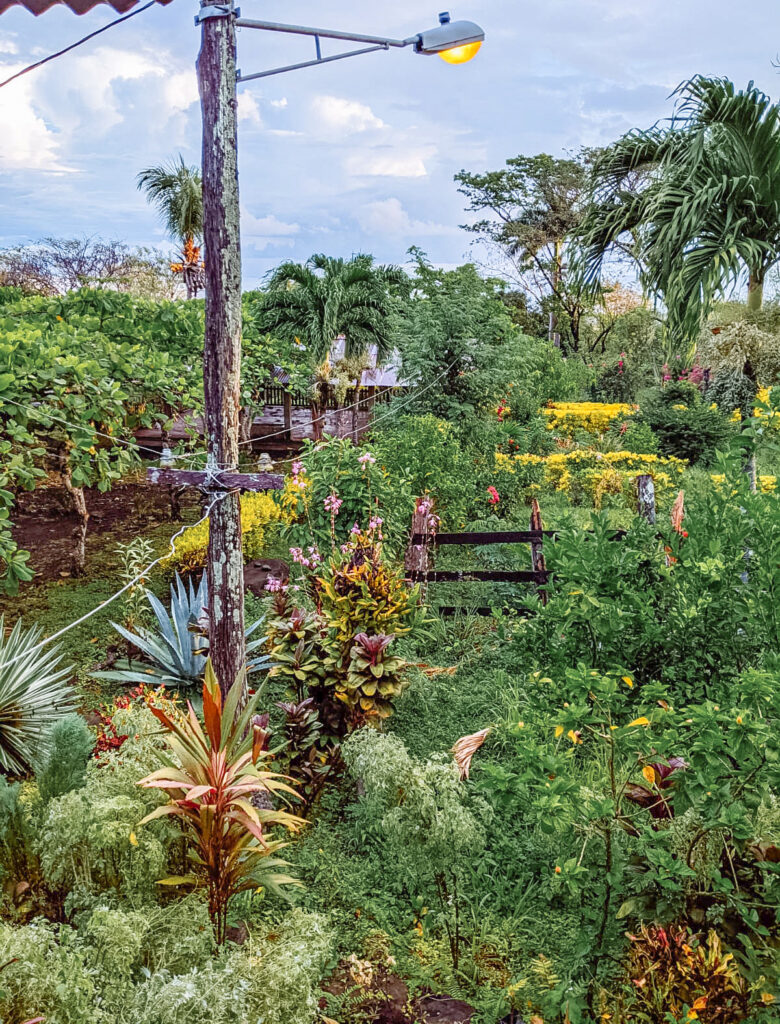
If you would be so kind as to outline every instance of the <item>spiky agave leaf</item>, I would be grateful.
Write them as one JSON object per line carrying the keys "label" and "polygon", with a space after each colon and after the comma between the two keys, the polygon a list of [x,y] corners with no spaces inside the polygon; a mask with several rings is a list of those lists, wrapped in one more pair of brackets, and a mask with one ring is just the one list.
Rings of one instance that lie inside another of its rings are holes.
{"label": "spiky agave leaf", "polygon": [[[141,628],[135,633],[112,621],[112,625],[120,635],[140,650],[152,664],[147,668],[138,667],[125,660],[119,661],[116,668],[94,673],[95,677],[120,682],[129,682],[180,689],[197,686],[202,682],[207,659],[208,641],[200,632],[208,618],[207,578],[204,572],[196,590],[191,579],[186,587],[177,573],[170,590],[171,599],[170,613],[155,595],[148,591],[147,596],[159,628],[158,632]],[[267,637],[261,637],[247,643],[248,672],[266,671],[272,667],[271,658],[259,652],[267,645]],[[246,629],[247,639],[264,623],[262,617]]]}
{"label": "spiky agave leaf", "polygon": [[67,682],[71,672],[71,666],[61,667],[62,655],[57,647],[47,649],[37,647],[43,631],[38,627],[24,630],[20,619],[5,640],[4,618],[0,616],[0,766],[5,772],[24,773],[48,748],[48,734],[52,725],[76,708],[75,693]]}

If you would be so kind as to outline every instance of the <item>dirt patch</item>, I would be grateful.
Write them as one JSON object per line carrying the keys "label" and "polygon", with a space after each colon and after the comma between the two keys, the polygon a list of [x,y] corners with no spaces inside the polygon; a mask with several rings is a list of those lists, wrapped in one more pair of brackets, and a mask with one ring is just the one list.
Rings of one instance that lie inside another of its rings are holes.
{"label": "dirt patch", "polygon": [[245,589],[249,591],[258,597],[266,596],[265,587],[269,577],[286,582],[289,576],[289,567],[285,561],[273,558],[261,558],[246,564],[244,570]]}
{"label": "dirt patch", "polygon": [[[36,583],[49,581],[70,572],[74,530],[78,523],[77,516],[63,505],[64,491],[56,487],[41,487],[31,492],[22,492],[18,497],[13,513],[14,526],[12,532],[14,539],[21,548],[30,552],[30,565],[36,573]],[[111,546],[144,534],[156,526],[171,521],[168,495],[164,488],[141,481],[117,484],[107,494],[88,488],[85,493],[89,519],[86,543],[86,571],[89,572],[91,559],[110,542]],[[187,520],[192,520],[200,510],[201,494],[193,490],[183,494],[181,501],[183,514]],[[172,522],[172,533],[178,525]]]}

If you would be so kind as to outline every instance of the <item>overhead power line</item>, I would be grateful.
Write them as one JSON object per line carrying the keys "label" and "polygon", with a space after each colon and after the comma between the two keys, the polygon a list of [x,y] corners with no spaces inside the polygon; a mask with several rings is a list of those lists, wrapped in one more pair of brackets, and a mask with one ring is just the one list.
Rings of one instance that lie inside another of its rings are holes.
{"label": "overhead power line", "polygon": [[78,47],[111,28],[143,12],[156,4],[160,0],[151,0],[147,4],[134,10],[127,14],[112,21],[64,48],[47,56],[15,73],[0,83],[1,88],[28,73]]}

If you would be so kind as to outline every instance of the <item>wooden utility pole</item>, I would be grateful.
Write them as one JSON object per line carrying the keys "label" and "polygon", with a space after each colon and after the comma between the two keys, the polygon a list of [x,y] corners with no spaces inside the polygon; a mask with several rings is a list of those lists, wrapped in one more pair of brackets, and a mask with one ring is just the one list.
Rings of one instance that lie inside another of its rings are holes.
{"label": "wooden utility pole", "polygon": [[[238,465],[241,341],[241,271],[237,152],[236,37],[233,0],[220,6],[201,2],[202,41],[197,67],[203,126],[202,161],[204,216],[205,290],[204,389],[208,471],[235,471]],[[243,565],[239,493],[224,492],[211,511],[207,570],[208,576],[210,653],[223,693],[227,692],[245,662]]]}

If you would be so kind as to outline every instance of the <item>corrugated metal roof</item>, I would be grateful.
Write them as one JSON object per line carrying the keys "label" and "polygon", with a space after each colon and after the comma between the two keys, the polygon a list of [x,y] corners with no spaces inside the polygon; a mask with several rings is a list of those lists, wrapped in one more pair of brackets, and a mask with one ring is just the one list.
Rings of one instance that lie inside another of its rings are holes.
{"label": "corrugated metal roof", "polygon": [[[12,6],[19,5],[25,8],[34,15],[40,15],[55,5],[64,4],[74,13],[78,15],[83,15],[101,3],[108,3],[117,13],[124,14],[136,6],[139,0],[0,0],[0,15]],[[162,3],[167,3],[171,0],[157,0]]]}

